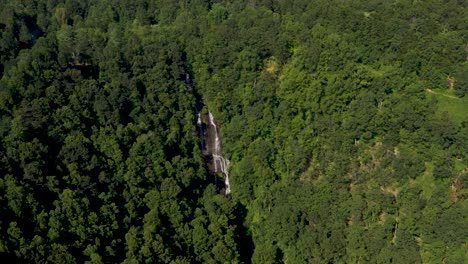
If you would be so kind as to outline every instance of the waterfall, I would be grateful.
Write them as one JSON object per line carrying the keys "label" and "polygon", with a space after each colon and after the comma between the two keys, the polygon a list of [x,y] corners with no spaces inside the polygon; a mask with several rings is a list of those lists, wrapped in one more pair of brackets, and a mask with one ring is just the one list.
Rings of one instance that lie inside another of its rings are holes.
{"label": "waterfall", "polygon": [[231,190],[230,191],[229,174],[229,169],[230,161],[224,158],[222,152],[221,143],[220,141],[218,129],[213,116],[210,111],[208,114],[210,124],[213,128],[214,133],[210,133],[214,136],[214,143],[212,147],[211,152],[213,160],[214,171],[215,173],[220,171],[224,174],[225,178],[225,195],[229,197]]}
{"label": "waterfall", "polygon": [[201,120],[201,116],[200,113],[197,113],[197,125],[200,126],[201,126],[202,122]]}
{"label": "waterfall", "polygon": [[200,148],[203,154],[203,155],[207,155],[205,137],[206,137],[205,133],[205,129],[204,125],[202,121],[201,112],[203,105],[201,97],[196,91],[189,73],[185,73],[185,83],[189,89],[190,94],[191,93],[195,100],[194,106],[195,108],[195,112],[197,116],[197,122],[196,124],[198,128],[198,135],[200,139]]}
{"label": "waterfall", "polygon": [[216,173],[220,172],[224,175],[225,195],[230,196],[231,188],[230,190],[229,175],[229,171],[230,161],[224,158],[222,151],[222,147],[218,129],[213,116],[211,112],[208,113],[209,124],[204,123],[205,118],[202,115],[203,101],[200,95],[196,91],[189,73],[185,72],[185,83],[189,89],[189,91],[193,96],[195,100],[195,112],[197,116],[196,124],[198,129],[198,135],[200,139],[200,148],[204,157],[209,170],[215,177],[215,185],[217,185],[216,180]]}
{"label": "waterfall", "polygon": [[205,156],[206,153],[205,146],[205,134],[202,121],[200,111],[199,113],[197,109],[196,108],[197,112],[197,124],[200,141],[200,148],[202,152]]}

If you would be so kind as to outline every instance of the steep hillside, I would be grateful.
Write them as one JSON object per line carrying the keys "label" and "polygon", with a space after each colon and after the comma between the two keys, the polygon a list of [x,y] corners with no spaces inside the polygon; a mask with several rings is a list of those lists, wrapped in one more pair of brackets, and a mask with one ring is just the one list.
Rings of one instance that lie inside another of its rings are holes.
{"label": "steep hillside", "polygon": [[0,0],[0,257],[9,263],[432,263],[468,263],[468,18],[466,1],[251,0],[247,1],[214,0],[96,1],[61,0],[45,1]]}

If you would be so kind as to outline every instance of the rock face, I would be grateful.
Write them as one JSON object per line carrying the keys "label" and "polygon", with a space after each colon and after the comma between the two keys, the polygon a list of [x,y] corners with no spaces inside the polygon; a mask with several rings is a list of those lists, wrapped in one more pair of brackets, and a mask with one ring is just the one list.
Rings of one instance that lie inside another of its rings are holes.
{"label": "rock face", "polygon": [[230,196],[231,191],[229,181],[229,168],[230,162],[224,157],[222,149],[222,143],[220,138],[218,126],[215,119],[211,112],[209,112],[205,116],[200,113],[197,114],[197,123],[198,131],[200,139],[200,146],[206,163],[210,174],[214,176],[215,180],[217,179],[217,176],[220,172],[224,177],[224,184],[218,187],[224,188],[224,192],[226,196]]}

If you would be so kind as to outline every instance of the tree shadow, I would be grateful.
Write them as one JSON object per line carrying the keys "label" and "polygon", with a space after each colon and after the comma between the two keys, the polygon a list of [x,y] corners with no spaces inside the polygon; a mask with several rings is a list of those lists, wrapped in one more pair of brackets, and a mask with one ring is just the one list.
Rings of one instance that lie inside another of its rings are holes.
{"label": "tree shadow", "polygon": [[255,246],[254,245],[252,237],[251,232],[244,222],[247,216],[248,210],[244,204],[237,202],[234,209],[236,230],[236,242],[240,260],[243,263],[252,263],[251,258],[252,260],[253,251]]}

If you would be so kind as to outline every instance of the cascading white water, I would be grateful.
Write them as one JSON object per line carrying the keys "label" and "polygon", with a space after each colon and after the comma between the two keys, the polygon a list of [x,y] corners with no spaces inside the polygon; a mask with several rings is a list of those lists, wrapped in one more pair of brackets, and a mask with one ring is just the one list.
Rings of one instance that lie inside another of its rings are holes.
{"label": "cascading white water", "polygon": [[[213,126],[214,132],[214,147],[212,151],[213,162],[215,172],[221,171],[224,174],[225,178],[225,195],[229,195],[231,191],[230,189],[229,178],[229,168],[230,162],[222,156],[221,145],[220,141],[217,127],[214,121],[214,118],[211,112],[208,113],[209,117],[209,121],[211,126]],[[219,171],[218,168],[218,164],[219,166]]]}
{"label": "cascading white water", "polygon": [[201,117],[200,113],[197,113],[197,125],[200,126],[202,125]]}
{"label": "cascading white water", "polygon": [[197,126],[199,130],[200,144],[200,148],[203,154],[205,155],[206,151],[205,146],[205,136],[204,132],[203,125],[200,112],[199,113],[197,109]]}

